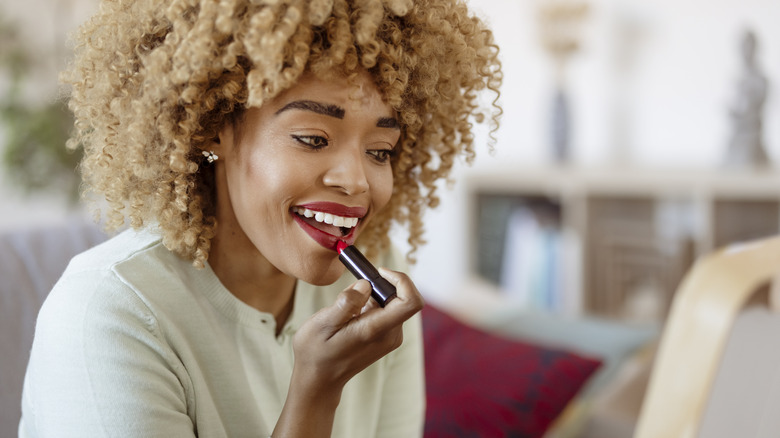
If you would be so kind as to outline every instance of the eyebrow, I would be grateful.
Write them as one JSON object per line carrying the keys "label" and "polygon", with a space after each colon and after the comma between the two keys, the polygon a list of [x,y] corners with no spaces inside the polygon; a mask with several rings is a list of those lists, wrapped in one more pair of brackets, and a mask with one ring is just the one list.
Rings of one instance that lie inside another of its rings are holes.
{"label": "eyebrow", "polygon": [[399,121],[394,117],[381,117],[377,122],[376,126],[381,128],[385,128],[400,129]]}
{"label": "eyebrow", "polygon": [[[343,119],[345,116],[345,110],[337,105],[332,104],[328,104],[307,100],[299,100],[291,102],[284,106],[275,113],[275,116],[285,111],[293,109],[305,110],[339,119]],[[380,117],[377,122],[376,126],[382,128],[400,129],[400,125],[398,121],[395,117]]]}
{"label": "eyebrow", "polygon": [[340,119],[343,119],[345,115],[345,110],[337,105],[327,104],[306,100],[301,100],[295,101],[289,103],[280,109],[275,114],[277,115],[285,111],[293,109],[297,109],[309,111],[328,116]]}

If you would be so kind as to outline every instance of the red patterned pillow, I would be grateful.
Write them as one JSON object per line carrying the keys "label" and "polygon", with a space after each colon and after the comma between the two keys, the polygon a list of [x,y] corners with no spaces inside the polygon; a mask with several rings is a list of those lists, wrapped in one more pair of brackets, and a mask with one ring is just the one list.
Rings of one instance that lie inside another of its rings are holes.
{"label": "red patterned pillow", "polygon": [[600,365],[601,361],[564,351],[546,348],[494,335],[466,325],[428,304],[422,313],[424,339],[427,404],[425,438],[466,437],[541,437],[553,421]]}

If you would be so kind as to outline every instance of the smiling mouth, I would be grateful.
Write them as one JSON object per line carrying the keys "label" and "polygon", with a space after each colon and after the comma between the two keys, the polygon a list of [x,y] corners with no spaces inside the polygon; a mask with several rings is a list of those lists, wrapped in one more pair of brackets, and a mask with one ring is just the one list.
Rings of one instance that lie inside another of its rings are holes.
{"label": "smiling mouth", "polygon": [[292,212],[298,216],[301,220],[322,232],[339,237],[345,237],[349,235],[360,222],[360,218],[340,216],[332,214],[301,207],[293,207]]}

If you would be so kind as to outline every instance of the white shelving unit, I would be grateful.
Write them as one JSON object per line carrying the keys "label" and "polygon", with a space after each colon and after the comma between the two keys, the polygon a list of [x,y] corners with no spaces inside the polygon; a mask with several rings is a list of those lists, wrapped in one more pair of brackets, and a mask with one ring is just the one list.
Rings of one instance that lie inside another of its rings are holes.
{"label": "white shelving unit", "polygon": [[662,319],[677,284],[695,259],[715,248],[780,232],[780,172],[766,171],[606,168],[562,167],[540,168],[506,168],[468,174],[466,184],[473,240],[471,269],[499,285],[508,268],[501,256],[508,253],[501,240],[508,219],[500,217],[519,206],[534,208],[539,205],[557,206],[558,218],[555,224],[564,236],[564,251],[568,253],[556,273],[565,278],[565,307],[559,310],[569,313],[588,313],[624,319],[643,317],[648,305],[656,305],[652,318]]}

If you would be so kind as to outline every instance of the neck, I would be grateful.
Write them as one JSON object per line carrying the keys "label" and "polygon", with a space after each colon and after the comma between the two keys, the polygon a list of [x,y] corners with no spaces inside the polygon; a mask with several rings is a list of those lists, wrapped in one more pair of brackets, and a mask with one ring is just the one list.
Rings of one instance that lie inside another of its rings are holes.
{"label": "neck", "polygon": [[209,263],[215,273],[225,287],[241,301],[261,311],[272,314],[276,320],[277,333],[281,330],[292,310],[294,292],[296,279],[276,269],[246,238],[246,244],[236,244],[235,239],[231,239],[229,245],[226,240],[220,237],[219,230],[212,240],[209,256]]}

